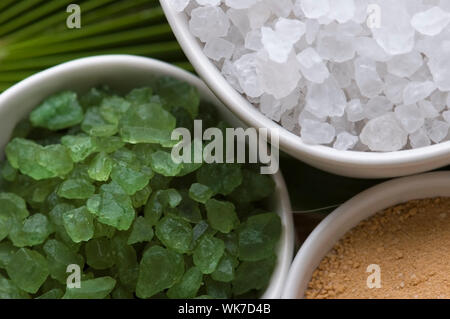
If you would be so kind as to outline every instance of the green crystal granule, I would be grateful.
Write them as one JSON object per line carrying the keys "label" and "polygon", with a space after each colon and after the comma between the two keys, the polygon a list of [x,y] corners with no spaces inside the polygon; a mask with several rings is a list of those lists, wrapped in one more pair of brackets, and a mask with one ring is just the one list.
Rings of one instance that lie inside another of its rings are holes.
{"label": "green crystal granule", "polygon": [[156,235],[161,242],[167,247],[179,253],[186,253],[190,248],[193,237],[193,233],[191,225],[187,222],[179,218],[174,217],[170,216],[165,216],[157,223],[156,228]]}
{"label": "green crystal granule", "polygon": [[61,143],[68,148],[72,160],[76,163],[84,161],[85,159],[97,150],[96,140],[89,136],[84,135],[80,135],[74,136],[68,135],[61,138]]}
{"label": "green crystal granule", "polygon": [[101,152],[94,157],[90,163],[88,171],[89,177],[95,181],[104,182],[108,181],[113,167],[113,161],[105,152]]}
{"label": "green crystal granule", "polygon": [[39,245],[45,242],[48,237],[53,231],[53,229],[46,215],[38,213],[30,216],[23,221],[15,220],[14,221],[9,234],[9,238],[16,247],[20,247],[33,246]]}
{"label": "green crystal granule", "polygon": [[203,281],[203,273],[196,267],[192,267],[186,271],[181,280],[170,288],[167,293],[168,297],[174,299],[181,299],[194,298],[197,294],[197,293],[201,286]]}
{"label": "green crystal granule", "polygon": [[194,200],[201,203],[205,204],[214,194],[214,193],[208,186],[200,184],[201,183],[196,183],[192,184],[189,190],[189,196]]}
{"label": "green crystal granule", "polygon": [[86,263],[91,267],[95,269],[106,269],[110,268],[115,264],[114,259],[114,255],[111,243],[109,239],[104,237],[98,238],[93,239],[86,243],[85,247],[86,257]]}
{"label": "green crystal granule", "polygon": [[118,229],[119,230],[128,230],[135,218],[135,213],[130,196],[116,183],[112,182],[113,183],[101,185],[100,194],[92,196],[87,203],[87,207],[90,213],[94,215],[100,222]]}
{"label": "green crystal granule", "polygon": [[64,212],[63,217],[63,224],[65,229],[73,242],[78,243],[83,241],[87,241],[92,238],[94,234],[94,230],[93,217],[85,206],[76,209]]}
{"label": "green crystal granule", "polygon": [[81,129],[86,133],[92,136],[99,137],[107,137],[115,135],[118,131],[118,127],[117,123],[112,123],[105,120],[101,114],[99,108],[93,107],[88,110],[83,121],[81,125]]}
{"label": "green crystal granule", "polygon": [[80,282],[80,288],[67,288],[65,293],[62,299],[103,299],[107,297],[111,292],[114,288],[116,284],[116,280],[110,277],[106,276]]}
{"label": "green crystal granule", "polygon": [[155,102],[151,103],[141,104],[133,104],[127,112],[125,113],[120,122],[120,135],[124,141],[132,144],[145,143],[158,143],[162,145],[172,144],[171,139],[171,134],[176,126],[176,120],[174,116],[164,109],[162,105]]}
{"label": "green crystal granule", "polygon": [[224,253],[225,246],[223,241],[210,235],[205,235],[200,238],[194,251],[193,256],[193,261],[196,266],[205,274],[209,274],[213,273],[216,269]]}
{"label": "green crystal granule", "polygon": [[141,216],[137,217],[133,224],[130,235],[129,235],[127,243],[130,245],[143,242],[149,242],[153,239],[154,233],[152,225],[145,217]]}
{"label": "green crystal granule", "polygon": [[168,249],[158,246],[153,246],[144,252],[139,268],[139,275],[136,290],[137,296],[141,298],[148,298],[168,288],[170,288],[182,278],[185,270],[184,260],[182,255]]}
{"label": "green crystal granule", "polygon": [[235,206],[230,202],[221,201],[214,199],[209,199],[205,204],[207,212],[208,221],[212,228],[217,230],[223,233],[228,233],[232,230],[239,224],[239,220],[237,214],[235,210]]}
{"label": "green crystal granule", "polygon": [[281,221],[278,215],[270,213],[266,213],[249,217],[247,221],[241,225],[238,231],[239,245],[239,257],[241,260],[252,261],[256,261],[270,257],[274,253],[276,244],[277,244],[281,233]]}
{"label": "green crystal granule", "polygon": [[33,126],[46,128],[50,130],[61,130],[79,124],[83,119],[83,111],[77,99],[77,93],[66,91],[54,95],[45,100],[45,101],[30,113],[30,120]]}
{"label": "green crystal granule", "polygon": [[49,272],[51,277],[56,280],[63,284],[66,284],[67,276],[67,266],[73,264],[78,265],[82,269],[84,265],[84,260],[83,256],[75,252],[68,247],[63,243],[57,240],[53,239],[49,239],[43,247],[48,262],[48,266]]}
{"label": "green crystal granule", "polygon": [[239,165],[235,164],[213,164],[202,166],[197,172],[197,178],[198,182],[209,187],[215,194],[229,195],[237,187],[242,183],[243,178],[241,169]]}
{"label": "green crystal granule", "polygon": [[[39,105],[28,117],[17,124],[5,149],[6,158],[0,162],[0,298],[76,299],[187,298],[256,298],[261,295],[269,282],[276,262],[276,254],[282,226],[278,215],[266,212],[267,198],[275,192],[272,177],[260,175],[258,165],[213,163],[177,163],[172,160],[172,147],[180,141],[171,141],[172,130],[179,127],[194,131],[194,120],[203,120],[203,129],[214,127],[224,130],[228,124],[218,120],[215,108],[201,101],[197,89],[179,80],[163,77],[149,80],[149,86],[134,89],[124,96],[105,86],[94,88],[81,95],[66,91],[51,96]],[[80,287],[73,287],[79,274]],[[191,143],[191,154],[193,160],[195,144]]]}
{"label": "green crystal granule", "polygon": [[6,268],[8,275],[15,284],[21,289],[29,293],[36,293],[45,281],[49,275],[48,262],[40,253],[26,248],[20,248],[13,256]]}
{"label": "green crystal granule", "polygon": [[178,164],[173,161],[170,153],[162,151],[155,151],[151,156],[151,166],[154,171],[164,176],[176,176],[182,171],[183,164]]}
{"label": "green crystal granule", "polygon": [[58,196],[67,199],[86,199],[91,197],[95,192],[95,186],[91,184],[88,180],[80,178],[78,179],[69,179],[60,184],[59,188],[57,192]]}
{"label": "green crystal granule", "polygon": [[32,141],[20,138],[15,138],[6,146],[6,154],[10,164],[15,168],[19,170],[22,174],[27,175],[37,180],[47,179],[55,177],[63,177],[73,170],[73,163],[68,150],[64,145],[54,145],[42,146]]}

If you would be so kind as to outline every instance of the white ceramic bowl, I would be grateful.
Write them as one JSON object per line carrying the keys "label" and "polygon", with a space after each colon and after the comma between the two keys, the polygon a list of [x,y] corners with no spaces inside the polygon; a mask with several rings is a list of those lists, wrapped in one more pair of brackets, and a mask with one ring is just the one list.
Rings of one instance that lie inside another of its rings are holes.
{"label": "white ceramic bowl", "polygon": [[290,132],[264,116],[250,103],[235,90],[228,83],[217,68],[204,54],[198,40],[190,33],[186,14],[175,12],[171,7],[168,0],[159,0],[168,20],[184,52],[198,73],[217,96],[240,119],[251,127],[266,127],[272,130],[278,130],[280,138],[280,148],[292,156],[317,168],[340,175],[362,178],[379,178],[403,176],[427,171],[450,164],[450,142],[435,145],[419,149],[386,153],[339,151],[329,147],[305,144],[300,137]]}
{"label": "white ceramic bowl", "polygon": [[[134,88],[148,85],[152,78],[160,76],[170,76],[185,81],[198,88],[203,99],[208,101],[217,108],[221,116],[232,125],[240,125],[239,121],[216,98],[200,79],[181,69],[159,61],[147,58],[127,55],[106,55],[81,59],[62,64],[39,73],[24,80],[7,90],[0,95],[0,156],[9,139],[14,126],[45,98],[54,93],[67,89],[83,92],[94,86],[105,84],[119,91],[126,92]],[[273,176],[276,185],[276,189],[271,200],[273,208],[281,217],[283,229],[278,249],[278,261],[269,285],[262,298],[279,298],[284,287],[285,281],[293,256],[294,234],[292,215],[288,193],[282,174],[278,173]]]}
{"label": "white ceramic bowl", "polygon": [[380,184],[361,193],[345,203],[324,219],[308,237],[297,254],[288,275],[287,284],[283,293],[282,297],[287,299],[300,298],[304,295],[313,273],[324,257],[347,232],[364,220],[384,209],[410,200],[437,197],[450,197],[450,172],[445,171],[425,174],[409,177],[399,178]]}

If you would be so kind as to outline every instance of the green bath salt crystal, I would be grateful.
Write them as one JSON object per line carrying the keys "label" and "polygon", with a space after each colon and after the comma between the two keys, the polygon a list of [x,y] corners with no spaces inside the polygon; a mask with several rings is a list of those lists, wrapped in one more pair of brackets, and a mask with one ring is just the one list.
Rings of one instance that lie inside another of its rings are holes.
{"label": "green bath salt crystal", "polygon": [[65,91],[51,96],[35,109],[30,115],[30,120],[33,125],[37,127],[43,127],[52,130],[59,130],[71,127],[80,123],[83,119],[83,110],[78,102],[76,93],[68,91]]}
{"label": "green bath salt crystal", "polygon": [[53,279],[58,280],[61,284],[66,284],[68,274],[66,271],[68,266],[72,264],[78,265],[82,269],[84,265],[84,258],[80,255],[74,252],[63,243],[59,241],[54,239],[50,239],[44,244],[43,249],[46,255],[50,275]]}
{"label": "green bath salt crystal", "polygon": [[75,163],[81,162],[97,150],[96,140],[90,136],[82,135],[73,136],[71,135],[67,135],[61,138],[61,143],[68,148],[70,155],[72,159]]}
{"label": "green bath salt crystal", "polygon": [[[172,146],[180,141],[171,141],[171,135],[176,126],[194,130],[194,120],[203,119],[205,128],[216,127],[223,130],[228,124],[218,121],[214,107],[200,101],[200,96],[196,88],[178,80],[163,77],[155,80],[149,80],[150,86],[134,89],[124,96],[105,86],[91,89],[81,96],[69,91],[58,93],[45,100],[25,119],[17,125],[5,149],[6,159],[0,163],[0,298],[76,299],[185,298],[213,298],[258,297],[263,293],[270,279],[276,260],[275,254],[281,233],[281,221],[277,214],[265,212],[267,198],[275,192],[272,177],[260,175],[257,165],[218,163],[177,163],[171,158]],[[69,265],[80,266],[81,288],[66,287],[68,278],[71,274]]]}
{"label": "green bath salt crystal", "polygon": [[118,131],[118,127],[117,123],[112,123],[105,120],[101,114],[99,107],[93,107],[88,110],[81,125],[81,129],[86,133],[92,136],[99,137],[107,137],[115,135]]}
{"label": "green bath salt crystal", "polygon": [[145,217],[141,216],[137,217],[133,224],[130,235],[129,235],[127,243],[131,245],[142,242],[149,242],[153,239],[154,233],[152,225]]}
{"label": "green bath salt crystal", "polygon": [[48,263],[46,259],[38,252],[24,248],[20,248],[13,256],[6,268],[8,275],[15,284],[21,289],[29,293],[36,293],[47,278],[49,274]]}
{"label": "green bath salt crystal", "polygon": [[184,261],[182,255],[159,246],[154,246],[145,251],[145,252],[140,263],[139,276],[136,289],[137,296],[141,298],[147,298],[151,297],[165,289],[170,288],[181,279],[184,273],[185,269]]}
{"label": "green bath salt crystal", "polygon": [[111,172],[113,168],[113,161],[105,152],[101,152],[94,157],[90,163],[89,167],[88,172],[90,178],[96,181],[105,182],[109,179]]}
{"label": "green bath salt crystal", "polygon": [[191,225],[187,222],[179,218],[174,217],[170,216],[165,216],[160,220],[156,226],[156,235],[161,242],[167,247],[179,253],[186,253],[190,248],[193,237],[193,233]]}
{"label": "green bath salt crystal", "polygon": [[89,212],[85,206],[69,211],[64,212],[63,217],[63,224],[65,229],[72,240],[76,243],[84,241],[87,241],[92,238],[94,234],[94,230],[93,217]]}
{"label": "green bath salt crystal", "polygon": [[235,206],[230,202],[220,201],[213,199],[209,199],[205,204],[207,212],[208,221],[213,228],[223,233],[228,233],[232,230],[239,224],[239,220],[235,210]]}
{"label": "green bath salt crystal", "polygon": [[69,173],[73,168],[73,163],[68,151],[67,148],[62,145],[54,145],[42,146],[32,141],[20,138],[15,138],[6,146],[6,154],[9,161],[12,166],[20,171],[22,174],[27,175],[37,180],[46,179],[56,177],[62,177]]}
{"label": "green bath salt crystal", "polygon": [[79,178],[77,179],[69,179],[60,184],[57,193],[61,198],[70,199],[87,199],[91,197],[95,192],[95,186],[85,179]]}
{"label": "green bath salt crystal", "polygon": [[200,184],[201,183],[196,183],[192,184],[189,190],[189,197],[196,201],[205,204],[214,194],[214,193],[208,186]]}
{"label": "green bath salt crystal", "polygon": [[108,276],[82,281],[80,283],[80,288],[66,288],[66,291],[62,299],[103,299],[107,297],[111,293],[114,288],[116,284],[116,280]]}
{"label": "green bath salt crystal", "polygon": [[225,246],[223,241],[210,235],[205,235],[200,238],[194,251],[193,257],[193,261],[196,266],[205,274],[209,274],[213,273],[216,269],[224,253]]}
{"label": "green bath salt crystal", "polygon": [[53,229],[46,215],[38,213],[30,216],[23,221],[14,220],[13,226],[11,228],[9,236],[10,239],[16,247],[20,247],[33,246],[39,245],[43,243],[53,231]]}
{"label": "green bath salt crystal", "polygon": [[242,260],[251,261],[255,261],[267,258],[274,253],[276,244],[277,244],[281,233],[281,221],[278,215],[271,213],[266,213],[249,217],[247,221],[241,225],[238,231],[239,245],[239,258]]}

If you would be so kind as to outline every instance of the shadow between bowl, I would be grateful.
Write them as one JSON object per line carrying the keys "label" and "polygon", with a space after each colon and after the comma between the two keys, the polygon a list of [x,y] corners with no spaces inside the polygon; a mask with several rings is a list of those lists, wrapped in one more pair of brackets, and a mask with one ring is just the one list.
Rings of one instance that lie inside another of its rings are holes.
{"label": "shadow between bowl", "polygon": [[[0,95],[0,156],[3,157],[3,150],[10,138],[14,126],[45,98],[62,90],[70,89],[82,93],[95,86],[106,84],[120,92],[126,92],[134,88],[148,85],[153,78],[160,76],[170,76],[185,81],[198,88],[202,98],[216,107],[221,117],[234,126],[239,127],[243,125],[211,92],[201,80],[190,73],[169,64],[149,58],[127,55],[104,55],[74,60],[51,68],[36,74],[20,82],[7,90]],[[282,233],[277,252],[278,260],[270,282],[262,297],[269,299],[280,297],[284,286],[286,277],[293,257],[294,241],[294,231],[291,208],[287,189],[282,174],[279,172],[273,175],[276,186],[275,191],[271,199],[271,208],[280,215],[282,226]]]}
{"label": "shadow between bowl", "polygon": [[176,37],[186,55],[197,72],[216,95],[239,119],[251,127],[264,128],[278,132],[279,137],[280,149],[294,157],[312,166],[337,175],[359,178],[386,178],[403,176],[426,172],[450,164],[450,141],[418,149],[400,151],[387,153],[344,151],[336,150],[330,147],[305,144],[300,137],[290,132],[266,117],[261,113],[228,83],[214,64],[204,55],[198,40],[190,33],[186,14],[176,12],[172,9],[168,0],[160,0],[161,5]]}
{"label": "shadow between bowl", "polygon": [[438,197],[450,197],[450,171],[442,171],[395,179],[382,183],[363,192],[354,197],[335,210],[322,221],[310,235],[299,250],[290,269],[285,288],[283,292],[282,298],[286,299],[303,298],[314,271],[326,255],[343,236],[362,221],[370,217],[383,209],[415,199],[420,199]]}

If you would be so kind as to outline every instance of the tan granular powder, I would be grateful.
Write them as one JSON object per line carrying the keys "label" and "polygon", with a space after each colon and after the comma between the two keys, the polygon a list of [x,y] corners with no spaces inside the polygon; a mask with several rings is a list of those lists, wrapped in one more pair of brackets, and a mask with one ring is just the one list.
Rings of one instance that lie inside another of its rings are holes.
{"label": "tan granular powder", "polygon": [[[434,199],[414,200],[385,210],[362,222],[342,238],[322,261],[314,273],[305,296],[312,299],[345,298],[354,298],[359,299],[374,298],[378,299],[389,298],[450,298],[450,198],[436,198]],[[380,280],[381,288],[369,288],[367,283],[368,279],[374,272],[367,272],[367,266],[377,264],[380,268]]]}

